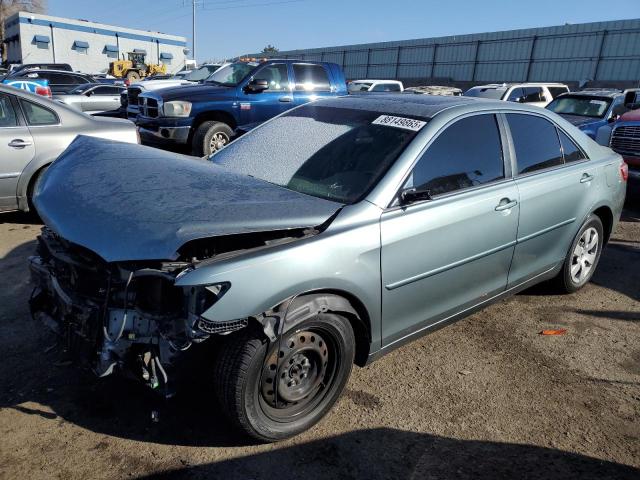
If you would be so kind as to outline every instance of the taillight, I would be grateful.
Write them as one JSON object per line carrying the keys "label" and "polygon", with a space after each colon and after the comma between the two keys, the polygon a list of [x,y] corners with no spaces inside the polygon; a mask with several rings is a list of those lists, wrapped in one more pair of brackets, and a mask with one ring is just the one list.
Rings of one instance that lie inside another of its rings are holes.
{"label": "taillight", "polygon": [[129,79],[125,79],[124,81],[124,85],[127,87],[129,87],[131,83]]}
{"label": "taillight", "polygon": [[624,160],[620,166],[620,173],[622,180],[626,182],[628,180],[629,172],[628,165]]}
{"label": "taillight", "polygon": [[35,93],[39,95],[49,97],[47,98],[52,98],[52,93],[50,87],[46,86],[37,86],[35,90]]}

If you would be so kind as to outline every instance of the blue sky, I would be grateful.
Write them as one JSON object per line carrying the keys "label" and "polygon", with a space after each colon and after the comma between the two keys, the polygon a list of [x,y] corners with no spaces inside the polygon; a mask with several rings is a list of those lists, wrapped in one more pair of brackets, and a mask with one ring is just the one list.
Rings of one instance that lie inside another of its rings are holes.
{"label": "blue sky", "polygon": [[[197,11],[197,61],[237,56],[244,53],[259,51],[269,43],[283,50],[461,34],[586,22],[635,18],[640,17],[640,0],[538,0],[527,2],[512,0],[358,0],[199,0],[201,5]],[[59,16],[84,19],[127,27],[183,35],[191,42],[191,0],[49,0],[49,14]]]}

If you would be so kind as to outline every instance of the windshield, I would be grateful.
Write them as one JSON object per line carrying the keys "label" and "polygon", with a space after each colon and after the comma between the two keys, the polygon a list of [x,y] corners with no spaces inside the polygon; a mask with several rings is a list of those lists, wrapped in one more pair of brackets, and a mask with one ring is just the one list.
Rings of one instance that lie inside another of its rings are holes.
{"label": "windshield", "polygon": [[190,81],[199,81],[204,80],[210,76],[212,72],[212,66],[207,65],[199,68],[188,73],[183,78]]}
{"label": "windshield", "polygon": [[465,92],[463,96],[486,98],[490,99],[494,99],[501,100],[506,91],[506,87],[494,88],[496,87],[473,87]]}
{"label": "windshield", "polygon": [[356,92],[367,91],[371,87],[372,83],[354,82],[353,82],[348,85],[348,91],[351,92]]}
{"label": "windshield", "polygon": [[570,96],[564,95],[552,101],[546,108],[556,113],[591,117],[594,118],[603,118],[608,110],[611,103],[612,99],[604,97],[580,96]]}
{"label": "windshield", "polygon": [[226,86],[237,86],[249,73],[255,69],[259,64],[255,62],[240,62],[230,64],[223,67],[218,70],[207,79],[207,82],[211,82]]}
{"label": "windshield", "polygon": [[[372,111],[307,104],[273,120],[240,138],[210,157],[210,160],[237,173],[248,175],[298,192],[342,203],[353,203],[359,201],[370,191],[425,124],[426,119],[406,118],[384,115]],[[395,120],[404,127],[388,125]]]}

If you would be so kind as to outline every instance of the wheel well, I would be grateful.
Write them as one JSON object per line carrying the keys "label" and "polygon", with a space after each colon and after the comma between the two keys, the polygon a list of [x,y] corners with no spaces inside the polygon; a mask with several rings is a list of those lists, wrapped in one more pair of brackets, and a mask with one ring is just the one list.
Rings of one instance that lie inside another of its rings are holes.
{"label": "wheel well", "polygon": [[612,232],[613,220],[613,215],[611,210],[605,206],[601,206],[592,213],[599,217],[603,225],[604,237],[604,243],[606,244],[609,240],[610,236]]}
{"label": "wheel well", "polygon": [[196,116],[192,125],[189,136],[188,143],[191,144],[193,135],[196,129],[203,123],[207,121],[218,121],[226,124],[233,129],[237,128],[237,124],[234,117],[230,114],[226,112],[222,111],[208,111],[199,114]]}
{"label": "wheel well", "polygon": [[287,330],[320,311],[331,311],[342,315],[349,320],[353,330],[356,342],[355,356],[354,363],[359,366],[364,366],[368,359],[371,343],[371,327],[369,314],[363,303],[356,297],[348,292],[332,290],[323,290],[301,294],[294,298],[289,306],[290,298],[273,310],[287,310],[287,318],[294,317],[292,324],[286,326]]}
{"label": "wheel well", "polygon": [[27,209],[31,209],[32,205],[31,204],[31,198],[36,181],[43,171],[45,169],[52,163],[50,162],[40,166],[34,173],[33,173],[29,179],[27,186],[26,192],[27,202]]}

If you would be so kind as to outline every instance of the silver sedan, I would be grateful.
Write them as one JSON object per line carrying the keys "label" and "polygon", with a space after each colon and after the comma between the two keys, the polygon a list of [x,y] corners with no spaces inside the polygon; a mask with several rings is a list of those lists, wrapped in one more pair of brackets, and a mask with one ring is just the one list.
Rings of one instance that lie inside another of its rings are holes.
{"label": "silver sedan", "polygon": [[120,96],[123,91],[126,91],[126,87],[113,85],[99,84],[87,84],[79,85],[67,93],[63,94],[54,95],[53,99],[66,104],[76,109],[89,114],[99,113],[108,111],[117,110],[120,106]]}
{"label": "silver sedan", "polygon": [[31,197],[35,185],[41,174],[53,160],[57,158],[78,135],[84,135],[138,144],[138,137],[135,125],[128,120],[91,117],[68,106],[22,90],[0,84],[0,211],[21,210],[27,211],[32,208]]}

